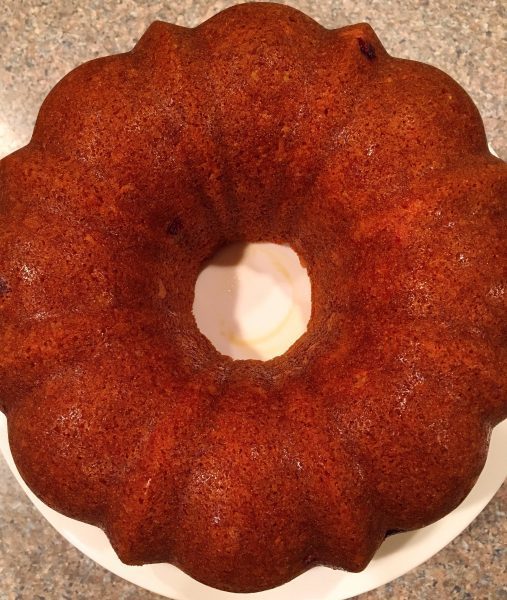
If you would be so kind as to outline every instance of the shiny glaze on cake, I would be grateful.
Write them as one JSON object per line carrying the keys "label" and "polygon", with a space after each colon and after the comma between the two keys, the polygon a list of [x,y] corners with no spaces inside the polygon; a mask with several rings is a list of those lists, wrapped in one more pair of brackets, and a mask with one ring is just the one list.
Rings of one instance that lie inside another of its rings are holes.
{"label": "shiny glaze on cake", "polygon": [[[505,347],[506,165],[489,153],[479,112],[459,85],[434,67],[389,56],[366,23],[329,31],[296,10],[276,4],[250,4],[231,7],[193,30],[156,21],[130,53],[93,60],[71,72],[55,87],[42,106],[31,143],[0,162],[0,407],[7,414],[11,449],[20,472],[33,491],[49,505],[70,516],[103,527],[124,563],[171,562],[209,586],[239,592],[256,591],[276,586],[317,564],[357,571],[364,568],[388,531],[419,528],[447,514],[466,497],[484,465],[491,427],[507,416]],[[204,260],[225,244],[238,241],[287,243],[298,253],[312,280],[312,315],[307,332],[283,356],[267,361],[235,361],[218,353],[197,328],[191,311],[196,277]]]}

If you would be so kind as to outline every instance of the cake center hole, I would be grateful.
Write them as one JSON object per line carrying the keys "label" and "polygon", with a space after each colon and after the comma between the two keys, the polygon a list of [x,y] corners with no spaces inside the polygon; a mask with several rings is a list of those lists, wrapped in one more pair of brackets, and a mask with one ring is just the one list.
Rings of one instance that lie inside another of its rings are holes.
{"label": "cake center hole", "polygon": [[301,264],[298,256],[290,247],[271,243],[254,243],[250,244],[236,243],[227,246],[217,252],[201,271],[196,281],[193,310],[199,330],[214,344],[218,351],[235,359],[254,359],[267,360],[282,354],[306,331],[311,312],[311,284],[306,270]]}

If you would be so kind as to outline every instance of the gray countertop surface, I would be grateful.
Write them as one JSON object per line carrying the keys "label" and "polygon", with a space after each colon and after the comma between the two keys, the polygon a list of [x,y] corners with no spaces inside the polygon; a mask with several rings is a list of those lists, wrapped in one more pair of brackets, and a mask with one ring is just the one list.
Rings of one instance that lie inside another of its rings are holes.
{"label": "gray countertop surface", "polygon": [[[0,158],[28,142],[40,103],[54,84],[73,67],[88,59],[129,49],[153,20],[160,19],[188,26],[196,25],[220,10],[235,3],[226,1],[176,0],[171,2],[122,0],[112,2],[64,0],[2,0],[0,4]],[[366,20],[373,26],[389,52],[398,56],[428,62],[446,71],[466,89],[479,107],[490,142],[502,158],[507,159],[507,139],[505,135],[507,5],[500,0],[407,0],[403,2],[392,0],[292,0],[292,4],[329,28]],[[93,599],[98,598],[147,599],[155,596],[109,573],[85,557],[55,532],[34,508],[15,481],[4,462],[0,461],[0,599]],[[382,588],[361,596],[365,600],[385,598],[406,599],[507,599],[507,487],[505,483],[482,514],[452,543],[420,567]]]}

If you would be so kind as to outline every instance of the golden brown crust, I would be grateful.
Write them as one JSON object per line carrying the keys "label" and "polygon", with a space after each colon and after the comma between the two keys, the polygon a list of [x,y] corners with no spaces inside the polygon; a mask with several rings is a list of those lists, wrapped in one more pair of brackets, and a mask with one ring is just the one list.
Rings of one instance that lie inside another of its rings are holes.
{"label": "golden brown crust", "polygon": [[[68,74],[43,102],[31,144],[0,162],[0,406],[8,415],[11,450],[21,473],[35,493],[60,512],[104,527],[123,562],[134,563],[169,561],[209,585],[238,592],[256,591],[279,585],[317,563],[358,571],[366,565],[388,530],[416,528],[436,520],[454,508],[471,489],[484,463],[491,427],[507,416],[505,348],[506,165],[489,154],[479,113],[465,92],[450,78],[432,67],[390,57],[366,23],[329,32],[297,10],[274,4],[247,4],[228,9],[193,30],[154,22],[132,52],[91,61]],[[304,261],[312,281],[312,316],[307,333],[282,356],[268,361],[234,361],[219,354],[198,330],[191,312],[195,280],[202,262],[223,244],[237,241],[270,241],[292,245]]]}

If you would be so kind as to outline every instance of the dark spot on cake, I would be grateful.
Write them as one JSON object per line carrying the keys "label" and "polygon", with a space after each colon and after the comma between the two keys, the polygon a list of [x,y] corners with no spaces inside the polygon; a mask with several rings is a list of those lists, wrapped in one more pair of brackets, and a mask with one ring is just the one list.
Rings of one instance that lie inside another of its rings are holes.
{"label": "dark spot on cake", "polygon": [[167,225],[166,229],[166,233],[169,235],[173,235],[173,236],[178,234],[182,228],[182,222],[180,218],[176,217]]}
{"label": "dark spot on cake", "polygon": [[367,41],[362,38],[358,38],[358,44],[361,52],[370,60],[372,60],[376,58],[376,52],[373,46]]}
{"label": "dark spot on cake", "polygon": [[6,280],[1,277],[0,278],[0,296],[7,294],[10,290],[10,288]]}
{"label": "dark spot on cake", "polygon": [[399,533],[403,533],[404,530],[402,529],[390,529],[389,531],[388,529],[385,535],[386,538]]}

